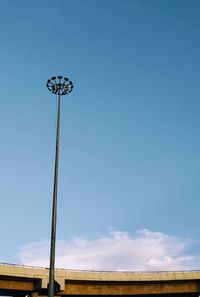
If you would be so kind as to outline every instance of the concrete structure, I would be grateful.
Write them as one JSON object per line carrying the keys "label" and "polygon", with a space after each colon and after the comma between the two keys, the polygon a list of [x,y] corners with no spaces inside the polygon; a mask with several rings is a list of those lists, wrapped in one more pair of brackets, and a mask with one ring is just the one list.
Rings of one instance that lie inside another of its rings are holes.
{"label": "concrete structure", "polygon": [[[163,295],[167,297],[172,296],[200,296],[200,271],[168,272],[104,272],[82,271],[58,269],[55,271],[56,287],[58,296],[78,296],[82,295],[93,296],[97,295],[116,296],[127,296],[125,295],[136,296],[142,295],[147,296],[154,295],[159,296]],[[49,269],[6,264],[0,263],[0,295],[20,296],[24,296],[28,295],[34,297],[41,295],[47,295],[48,277]]]}

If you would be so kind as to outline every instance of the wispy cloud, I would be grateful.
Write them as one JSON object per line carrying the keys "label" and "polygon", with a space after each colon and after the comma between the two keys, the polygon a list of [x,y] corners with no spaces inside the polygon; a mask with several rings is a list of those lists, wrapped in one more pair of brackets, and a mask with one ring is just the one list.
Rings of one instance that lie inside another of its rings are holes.
{"label": "wispy cloud", "polygon": [[[76,237],[67,241],[58,241],[56,249],[56,266],[60,268],[98,270],[132,271],[139,270],[143,271],[164,270],[173,270],[198,269],[199,257],[186,254],[186,248],[191,245],[191,241],[186,239],[181,239],[159,232],[154,232],[144,229],[134,234],[118,231],[110,231],[94,239],[90,239],[85,237]],[[49,241],[40,241],[38,242],[32,242],[25,245],[19,250],[18,258],[22,264],[49,267]]]}

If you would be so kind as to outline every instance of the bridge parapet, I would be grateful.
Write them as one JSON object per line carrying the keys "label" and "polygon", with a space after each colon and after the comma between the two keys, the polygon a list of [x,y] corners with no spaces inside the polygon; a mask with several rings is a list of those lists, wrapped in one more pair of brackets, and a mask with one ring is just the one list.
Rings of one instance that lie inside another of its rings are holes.
{"label": "bridge parapet", "polygon": [[[109,272],[87,271],[68,270],[62,269],[56,269],[55,274],[55,279],[59,286],[59,291],[56,295],[129,295],[138,295],[187,294],[199,296],[200,292],[200,271],[164,272]],[[49,269],[46,268],[32,267],[0,263],[0,295],[11,293],[17,296],[20,291],[21,297],[24,293],[28,295],[35,294],[47,295]]]}

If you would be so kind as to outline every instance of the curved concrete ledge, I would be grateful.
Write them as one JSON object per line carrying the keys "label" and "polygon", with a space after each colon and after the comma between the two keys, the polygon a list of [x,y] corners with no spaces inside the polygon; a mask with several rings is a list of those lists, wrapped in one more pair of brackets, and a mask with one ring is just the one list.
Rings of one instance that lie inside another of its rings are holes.
{"label": "curved concrete ledge", "polygon": [[[114,281],[151,281],[174,280],[189,280],[200,279],[200,271],[169,271],[143,272],[135,271],[137,272],[121,271],[95,271],[77,270],[59,269],[55,269],[55,278],[62,278],[70,280],[79,280]],[[4,263],[0,263],[0,275],[4,275],[34,278],[44,278],[48,277],[49,269],[42,267],[36,267]]]}
{"label": "curved concrete ledge", "polygon": [[[187,296],[199,296],[200,292],[200,271],[157,272],[121,272],[85,271],[69,270],[61,269],[56,269],[55,274],[55,280],[58,284],[58,290],[57,295],[63,296],[74,295],[74,296],[81,295],[108,295],[156,295],[173,294],[174,297],[177,294],[187,294]],[[0,295],[7,294],[18,297],[18,295],[22,296],[29,295],[33,297],[40,295],[47,295],[49,269],[47,268],[32,267],[19,265],[0,263]]]}

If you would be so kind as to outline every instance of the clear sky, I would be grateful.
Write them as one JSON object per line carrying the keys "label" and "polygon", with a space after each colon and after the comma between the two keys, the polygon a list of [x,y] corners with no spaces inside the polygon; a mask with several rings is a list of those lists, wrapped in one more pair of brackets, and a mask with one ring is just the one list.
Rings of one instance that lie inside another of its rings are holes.
{"label": "clear sky", "polygon": [[[46,80],[55,75],[66,75],[74,82],[74,89],[71,94],[62,98],[57,239],[66,244],[81,237],[91,244],[99,244],[98,240],[111,240],[118,235],[123,241],[124,236],[133,241],[150,234],[153,238],[159,234],[173,240],[193,242],[184,253],[199,257],[200,160],[200,1],[191,0],[124,0],[59,0],[55,1],[49,0],[0,0],[0,7],[0,133],[1,137],[0,154],[0,211],[0,233],[1,239],[0,262],[29,263],[19,254],[32,243],[40,244],[50,239],[50,229],[54,164],[56,117],[56,97],[46,89]],[[200,263],[196,261],[196,265],[200,268]]]}

